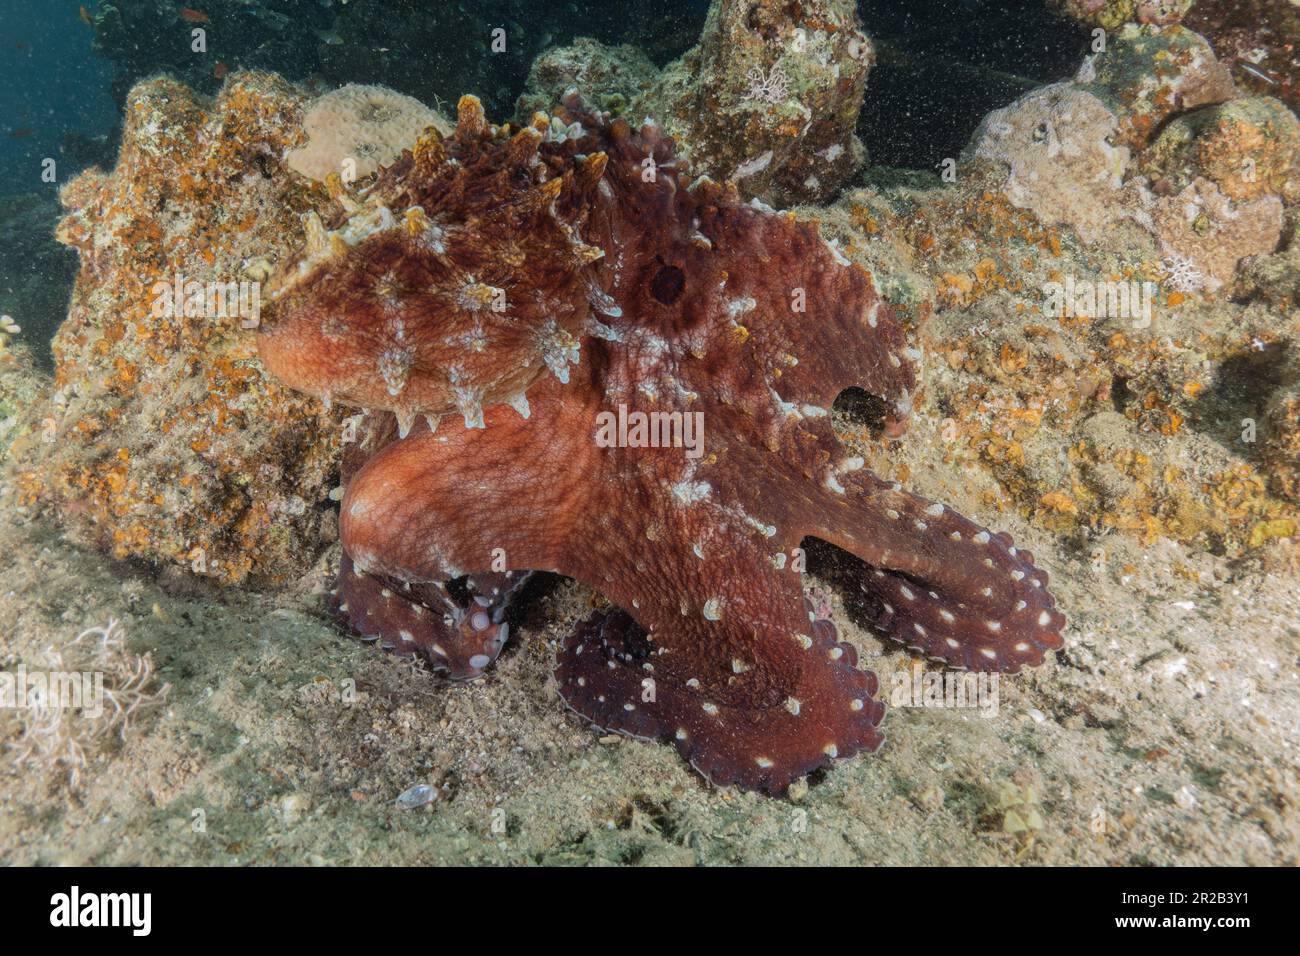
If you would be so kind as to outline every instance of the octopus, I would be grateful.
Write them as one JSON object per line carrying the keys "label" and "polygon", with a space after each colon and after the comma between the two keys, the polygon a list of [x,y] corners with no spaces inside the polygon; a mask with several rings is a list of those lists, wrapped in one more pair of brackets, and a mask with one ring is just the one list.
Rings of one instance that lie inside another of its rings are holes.
{"label": "octopus", "polygon": [[367,187],[353,193],[332,182],[337,207],[326,217],[307,215],[303,248],[273,278],[259,345],[267,370],[298,390],[366,410],[344,463],[340,531],[344,554],[335,602],[357,632],[463,679],[480,675],[507,641],[509,603],[529,571],[551,571],[591,586],[606,602],[560,643],[555,675],[564,703],[602,730],[670,744],[712,783],[782,795],[794,779],[883,743],[877,679],[838,636],[825,595],[805,589],[806,547],[814,541],[844,557],[884,636],[951,667],[1013,673],[1061,647],[1064,621],[1030,552],[945,506],[874,475],[838,442],[830,408],[844,389],[859,388],[885,403],[887,432],[903,430],[917,389],[916,354],[866,270],[821,236],[817,225],[741,198],[734,184],[693,176],[671,140],[649,119],[638,128],[586,108],[575,96],[518,130],[489,124],[477,99],[460,100],[456,130],[445,138],[431,129]]}

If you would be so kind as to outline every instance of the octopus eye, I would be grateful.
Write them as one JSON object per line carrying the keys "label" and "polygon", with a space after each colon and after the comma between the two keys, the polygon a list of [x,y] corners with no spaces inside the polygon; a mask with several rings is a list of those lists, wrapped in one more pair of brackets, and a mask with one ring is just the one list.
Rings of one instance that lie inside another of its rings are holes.
{"label": "octopus eye", "polygon": [[685,288],[685,274],[679,267],[664,264],[655,274],[650,284],[651,295],[660,303],[666,305],[672,305],[679,299]]}
{"label": "octopus eye", "polygon": [[1047,140],[1050,132],[1048,123],[1045,121],[1038,124],[1033,133],[1034,142],[1043,142]]}

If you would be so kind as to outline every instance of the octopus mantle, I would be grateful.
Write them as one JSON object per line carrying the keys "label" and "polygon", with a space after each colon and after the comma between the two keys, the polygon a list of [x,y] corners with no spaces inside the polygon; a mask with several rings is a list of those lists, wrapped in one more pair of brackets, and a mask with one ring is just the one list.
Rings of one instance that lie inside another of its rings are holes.
{"label": "octopus mantle", "polygon": [[[518,132],[487,125],[476,99],[465,97],[454,136],[430,131],[357,200],[336,189],[344,209],[332,224],[309,220],[305,250],[276,279],[274,317],[261,336],[268,369],[301,390],[373,409],[345,463],[341,526],[346,561],[336,600],[358,631],[464,678],[482,673],[505,641],[504,606],[525,570],[553,570],[595,587],[614,606],[585,622],[561,647],[556,675],[565,702],[600,728],[672,743],[695,769],[712,781],[780,794],[799,775],[882,744],[877,682],[804,597],[800,547],[811,536],[852,554],[861,588],[874,599],[881,633],[955,667],[1013,672],[1061,646],[1063,621],[1030,554],[949,509],[875,477],[838,445],[827,410],[841,390],[855,385],[889,402],[895,427],[906,419],[916,378],[903,333],[863,268],[851,264],[809,224],[739,199],[733,187],[701,178],[691,184],[671,142],[650,122],[636,131],[573,102]],[[631,410],[703,422],[702,447],[673,447],[671,432],[608,448],[600,423]]]}

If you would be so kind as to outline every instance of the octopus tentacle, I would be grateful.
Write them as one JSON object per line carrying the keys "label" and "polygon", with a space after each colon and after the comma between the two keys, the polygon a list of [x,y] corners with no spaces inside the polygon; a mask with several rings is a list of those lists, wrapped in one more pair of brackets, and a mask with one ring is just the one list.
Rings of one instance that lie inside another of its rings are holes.
{"label": "octopus tentacle", "polygon": [[[570,576],[599,590],[627,616],[582,629],[562,651],[562,687],[568,704],[600,726],[637,736],[672,739],[692,765],[713,781],[782,793],[792,779],[838,758],[878,748],[883,705],[873,700],[877,678],[855,668],[853,650],[835,640],[834,626],[811,613],[799,575],[773,567],[768,540],[745,524],[732,503],[712,498],[684,501],[672,493],[648,531],[643,514],[621,511],[598,499],[602,492],[628,494],[657,469],[612,478],[613,457],[599,453],[586,434],[562,420],[575,406],[548,400],[543,389],[533,413],[560,447],[514,461],[508,476],[499,475],[483,450],[510,447],[512,423],[507,416],[484,431],[452,428],[434,435],[423,431],[386,447],[351,481],[343,505],[343,541],[352,552],[372,555],[381,571],[409,579],[438,578],[487,557],[484,545],[499,546],[510,567],[542,568]],[[518,506],[479,507],[453,494],[491,473],[497,481],[519,482]],[[586,479],[571,487],[553,477],[553,454]],[[677,453],[645,451],[648,457],[681,462]],[[733,523],[747,528],[743,534],[710,531]],[[654,682],[654,700],[642,700],[647,676]],[[656,508],[651,486],[641,485],[647,506]],[[427,503],[451,501],[457,506],[431,509]],[[411,499],[424,503],[418,511],[404,510]]]}
{"label": "octopus tentacle", "polygon": [[[479,678],[499,655],[509,639],[510,626],[505,617],[511,603],[529,577],[526,572],[484,573],[469,578],[446,575],[435,577],[397,577],[369,572],[355,562],[345,543],[331,608],[363,639],[401,656],[419,655],[435,670],[459,681]],[[380,451],[399,442],[399,426],[394,414],[373,411],[363,417],[352,440],[345,445],[340,475],[346,489],[368,460]]]}
{"label": "octopus tentacle", "polygon": [[1041,664],[1045,653],[1061,648],[1065,620],[1047,589],[1048,573],[1034,564],[1032,553],[1015,548],[1009,534],[992,532],[953,510],[863,472],[844,477],[844,493],[827,500],[821,514],[827,519],[811,534],[854,554],[866,563],[860,586],[880,602],[882,612],[875,624],[888,637],[952,666],[972,670],[1016,673],[1022,666]]}
{"label": "octopus tentacle", "polygon": [[743,680],[746,666],[738,660],[721,672],[705,669],[703,660],[691,660],[700,675],[681,679],[682,667],[668,668],[668,655],[627,612],[617,609],[590,617],[568,637],[560,649],[555,673],[561,696],[573,710],[600,728],[647,740],[671,742],[690,765],[716,785],[736,785],[783,795],[792,780],[840,758],[877,750],[885,739],[878,729],[886,706],[873,698],[879,688],[875,674],[855,668],[856,654],[850,645],[838,643],[834,626],[823,620],[799,633],[759,635],[765,660],[777,655],[791,658],[791,669],[778,697],[757,706],[750,693],[726,693],[729,684]]}
{"label": "octopus tentacle", "polygon": [[456,680],[471,680],[481,676],[499,655],[509,639],[510,626],[505,617],[511,600],[528,575],[521,573],[481,576],[461,582],[454,589],[449,583],[404,584],[359,571],[345,552],[341,560],[339,578],[331,606],[366,642],[378,642],[382,648],[402,656],[420,655],[431,667]]}
{"label": "octopus tentacle", "polygon": [[[438,581],[497,570],[559,570],[569,527],[591,492],[586,482],[596,465],[581,467],[594,456],[585,412],[548,399],[562,385],[553,381],[537,387],[542,400],[535,402],[529,420],[524,421],[510,408],[495,407],[485,414],[486,429],[470,429],[451,422],[434,433],[421,427],[404,439],[383,445],[347,483],[340,510],[340,531],[345,547],[360,569],[413,582]],[[534,442],[536,433],[554,435],[554,441],[540,447]],[[492,496],[466,495],[464,489],[493,488]],[[520,449],[519,457],[510,456],[509,449]],[[573,419],[586,419],[581,429]]]}
{"label": "octopus tentacle", "polygon": [[[596,587],[642,630],[641,644],[620,619],[581,632],[568,645],[560,676],[574,678],[563,691],[570,705],[603,727],[672,740],[688,762],[711,781],[782,794],[793,779],[842,756],[878,749],[883,739],[877,728],[885,710],[873,697],[878,685],[874,675],[855,668],[855,654],[837,641],[833,625],[817,617],[804,594],[802,575],[774,566],[766,532],[751,525],[741,504],[698,486],[661,504],[647,529],[638,521],[601,513],[578,525],[561,571]],[[647,677],[653,682],[651,699],[644,700]]]}

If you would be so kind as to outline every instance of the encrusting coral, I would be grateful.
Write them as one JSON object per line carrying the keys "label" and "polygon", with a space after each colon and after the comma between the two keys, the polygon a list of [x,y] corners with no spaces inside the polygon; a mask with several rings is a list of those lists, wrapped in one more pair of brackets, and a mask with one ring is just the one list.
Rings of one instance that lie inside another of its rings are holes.
{"label": "encrusting coral", "polygon": [[670,742],[709,780],[781,793],[796,776],[882,743],[875,676],[855,668],[856,652],[835,640],[835,626],[810,614],[802,586],[804,538],[819,538],[856,555],[859,586],[877,600],[877,627],[898,641],[959,667],[1013,672],[1060,646],[1063,623],[1031,554],[939,504],[877,478],[841,448],[831,428],[829,405],[844,387],[859,386],[889,402],[895,430],[909,415],[916,376],[902,333],[864,269],[853,267],[812,226],[742,201],[734,185],[691,177],[662,129],[607,120],[574,100],[516,133],[488,125],[477,99],[464,97],[454,137],[427,133],[330,230],[308,217],[306,253],[284,266],[260,345],[268,369],[301,387],[396,414],[403,439],[386,443],[348,481],[341,508],[341,538],[354,570],[340,580],[338,597],[354,620],[384,614],[403,601],[410,630],[378,637],[463,658],[457,631],[392,587],[379,592],[367,575],[418,586],[490,571],[544,569],[576,577],[615,603],[574,632],[561,650],[557,678],[567,704],[602,728]]}
{"label": "encrusting coral", "polygon": [[37,426],[23,438],[8,464],[20,504],[57,506],[76,536],[118,555],[178,564],[226,582],[284,580],[308,564],[336,522],[328,498],[339,458],[337,416],[262,376],[248,329],[257,322],[267,263],[289,254],[303,211],[332,205],[326,190],[284,168],[280,157],[300,143],[301,97],[283,82],[264,73],[232,76],[213,102],[168,79],[155,79],[136,86],[128,101],[121,153],[112,174],[91,168],[63,187],[66,212],[57,236],[81,254],[67,319],[54,339],[55,377],[52,394],[36,411]]}
{"label": "encrusting coral", "polygon": [[1223,194],[1216,183],[1203,177],[1198,177],[1179,193],[1156,201],[1154,216],[1155,231],[1162,249],[1169,258],[1190,263],[1204,276],[1207,286],[1212,289],[1232,280],[1239,264],[1244,258],[1274,251],[1283,230],[1283,205],[1275,195],[1236,203]]}
{"label": "encrusting coral", "polygon": [[632,105],[634,115],[652,117],[673,137],[698,172],[735,180],[744,196],[761,198],[777,206],[823,201],[834,194],[861,166],[866,153],[854,133],[868,74],[875,58],[874,47],[861,29],[853,0],[813,0],[795,5],[773,0],[720,0],[711,6],[699,44],[664,70],[655,86]]}

